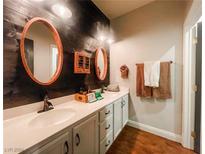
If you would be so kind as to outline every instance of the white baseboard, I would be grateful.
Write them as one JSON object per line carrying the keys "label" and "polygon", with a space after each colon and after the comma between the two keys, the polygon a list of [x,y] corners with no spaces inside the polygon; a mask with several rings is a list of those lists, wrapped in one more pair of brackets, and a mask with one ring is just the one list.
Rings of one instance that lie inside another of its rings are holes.
{"label": "white baseboard", "polygon": [[175,134],[171,132],[164,130],[154,127],[140,123],[130,120],[129,120],[127,124],[129,126],[140,129],[141,130],[143,130],[156,135],[160,136],[165,138],[176,142],[181,143],[182,137],[181,135]]}

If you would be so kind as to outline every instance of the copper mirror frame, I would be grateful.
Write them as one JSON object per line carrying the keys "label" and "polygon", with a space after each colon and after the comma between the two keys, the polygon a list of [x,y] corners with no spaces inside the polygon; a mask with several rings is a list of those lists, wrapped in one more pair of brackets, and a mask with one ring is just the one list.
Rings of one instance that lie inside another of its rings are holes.
{"label": "copper mirror frame", "polygon": [[[32,80],[41,85],[49,85],[56,81],[58,78],[61,72],[63,63],[63,49],[60,37],[55,27],[47,20],[43,18],[37,17],[35,17],[28,21],[24,27],[23,31],[21,35],[20,46],[21,57],[23,65],[28,75],[29,75]],[[26,59],[25,50],[25,46],[24,44],[26,36],[27,33],[32,24],[36,22],[41,23],[43,24],[50,29],[52,34],[53,38],[54,39],[58,49],[58,65],[54,75],[51,78],[48,82],[42,82],[35,78],[30,69],[27,63]]]}
{"label": "copper mirror frame", "polygon": [[[103,48],[99,48],[96,50],[95,61],[95,68],[96,74],[99,80],[104,80],[106,78],[107,72],[107,66],[108,68],[107,64],[108,60],[107,62],[107,53],[105,49]],[[98,59],[97,61],[98,57],[97,59],[99,52],[100,49],[103,53],[104,65],[103,75],[101,77],[99,72],[98,69]]]}

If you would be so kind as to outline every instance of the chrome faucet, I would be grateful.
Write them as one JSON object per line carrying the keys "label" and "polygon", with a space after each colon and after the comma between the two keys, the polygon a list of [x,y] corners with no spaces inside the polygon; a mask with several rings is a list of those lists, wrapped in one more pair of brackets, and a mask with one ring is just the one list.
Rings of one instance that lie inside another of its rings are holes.
{"label": "chrome faucet", "polygon": [[44,112],[54,109],[54,108],[51,102],[48,101],[48,99],[49,99],[47,95],[45,95],[44,100],[44,105],[42,110],[38,111],[38,113]]}

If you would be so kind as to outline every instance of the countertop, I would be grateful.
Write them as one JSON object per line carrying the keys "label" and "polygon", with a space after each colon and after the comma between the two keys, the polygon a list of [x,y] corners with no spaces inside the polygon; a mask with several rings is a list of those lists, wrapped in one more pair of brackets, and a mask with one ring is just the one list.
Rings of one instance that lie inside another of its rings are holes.
{"label": "countertop", "polygon": [[[64,129],[74,124],[84,118],[97,111],[116,100],[125,95],[129,93],[129,89],[122,86],[120,92],[106,92],[101,95],[105,98],[103,99],[93,103],[84,103],[76,101],[74,99],[66,101],[66,97],[65,96],[64,101],[65,103],[57,105],[54,105],[54,109],[71,109],[75,111],[75,116],[72,117],[72,118],[57,125],[52,125],[41,128],[30,125],[30,121],[35,118],[39,115],[36,111],[19,116],[8,119],[3,121],[4,137],[4,153],[8,154],[12,154],[21,152],[39,143],[47,138]],[[46,111],[45,113],[42,114],[46,114]]]}

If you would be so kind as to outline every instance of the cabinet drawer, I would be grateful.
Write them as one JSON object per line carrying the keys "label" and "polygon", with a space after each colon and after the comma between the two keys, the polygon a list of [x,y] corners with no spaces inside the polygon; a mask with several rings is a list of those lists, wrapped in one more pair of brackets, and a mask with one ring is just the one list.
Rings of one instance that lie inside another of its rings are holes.
{"label": "cabinet drawer", "polygon": [[112,136],[113,132],[110,132],[106,137],[100,144],[100,154],[105,154],[107,150],[108,150],[111,145],[113,141],[113,134]]}
{"label": "cabinet drawer", "polygon": [[105,119],[105,121],[100,124],[100,140],[102,140],[106,135],[112,131],[113,131],[113,115],[111,114],[110,116]]}
{"label": "cabinet drawer", "polygon": [[113,104],[111,104],[105,107],[105,108],[100,111],[100,121],[101,123],[104,119],[105,120],[106,117],[110,116],[113,112]]}

